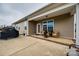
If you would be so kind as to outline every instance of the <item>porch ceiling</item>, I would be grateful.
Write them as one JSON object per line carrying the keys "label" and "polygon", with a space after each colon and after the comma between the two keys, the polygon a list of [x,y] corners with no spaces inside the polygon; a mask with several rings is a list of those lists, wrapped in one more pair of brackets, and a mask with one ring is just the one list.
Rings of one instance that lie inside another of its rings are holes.
{"label": "porch ceiling", "polygon": [[71,12],[73,9],[75,4],[65,4],[67,5],[62,5],[62,6],[51,10],[45,13],[38,15],[35,17],[29,19],[29,21],[33,20],[36,21],[48,18],[53,17],[67,13]]}

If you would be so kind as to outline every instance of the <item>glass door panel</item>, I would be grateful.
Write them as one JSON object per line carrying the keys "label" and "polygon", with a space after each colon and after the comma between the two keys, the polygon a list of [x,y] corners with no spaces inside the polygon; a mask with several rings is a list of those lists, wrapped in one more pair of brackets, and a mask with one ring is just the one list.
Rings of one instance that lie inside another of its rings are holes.
{"label": "glass door panel", "polygon": [[47,31],[47,25],[43,25],[43,31]]}
{"label": "glass door panel", "polygon": [[53,21],[48,21],[48,32],[52,32],[53,30]]}

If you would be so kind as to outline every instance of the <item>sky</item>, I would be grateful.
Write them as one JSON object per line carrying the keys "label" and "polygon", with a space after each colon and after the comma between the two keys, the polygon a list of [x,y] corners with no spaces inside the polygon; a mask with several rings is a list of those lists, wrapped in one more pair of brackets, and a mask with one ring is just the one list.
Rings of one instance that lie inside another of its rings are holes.
{"label": "sky", "polygon": [[48,4],[49,3],[0,3],[0,25],[10,25],[14,22],[28,15],[41,8]]}

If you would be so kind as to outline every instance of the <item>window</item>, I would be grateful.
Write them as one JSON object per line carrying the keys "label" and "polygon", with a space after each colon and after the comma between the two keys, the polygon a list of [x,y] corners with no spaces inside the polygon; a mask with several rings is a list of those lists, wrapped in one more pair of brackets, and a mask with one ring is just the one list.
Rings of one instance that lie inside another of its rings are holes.
{"label": "window", "polygon": [[47,21],[44,21],[43,24],[43,30],[46,31],[47,31]]}
{"label": "window", "polygon": [[25,26],[25,30],[27,30],[27,26]]}
{"label": "window", "polygon": [[49,32],[53,31],[53,21],[48,21],[48,30]]}
{"label": "window", "polygon": [[47,31],[47,25],[43,25],[43,30],[46,31]]}
{"label": "window", "polygon": [[50,21],[44,21],[43,24],[43,30],[45,31],[52,32],[53,30],[54,24],[53,20],[48,20]]}

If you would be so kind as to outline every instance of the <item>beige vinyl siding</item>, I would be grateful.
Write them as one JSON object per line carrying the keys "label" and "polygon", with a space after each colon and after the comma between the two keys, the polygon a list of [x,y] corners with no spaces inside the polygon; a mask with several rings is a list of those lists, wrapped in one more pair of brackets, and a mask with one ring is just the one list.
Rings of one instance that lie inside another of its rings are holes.
{"label": "beige vinyl siding", "polygon": [[74,38],[74,16],[72,16],[69,14],[63,14],[65,15],[61,15],[59,16],[54,18],[55,20],[54,21],[55,25],[55,29],[60,32],[60,37],[72,39]]}

